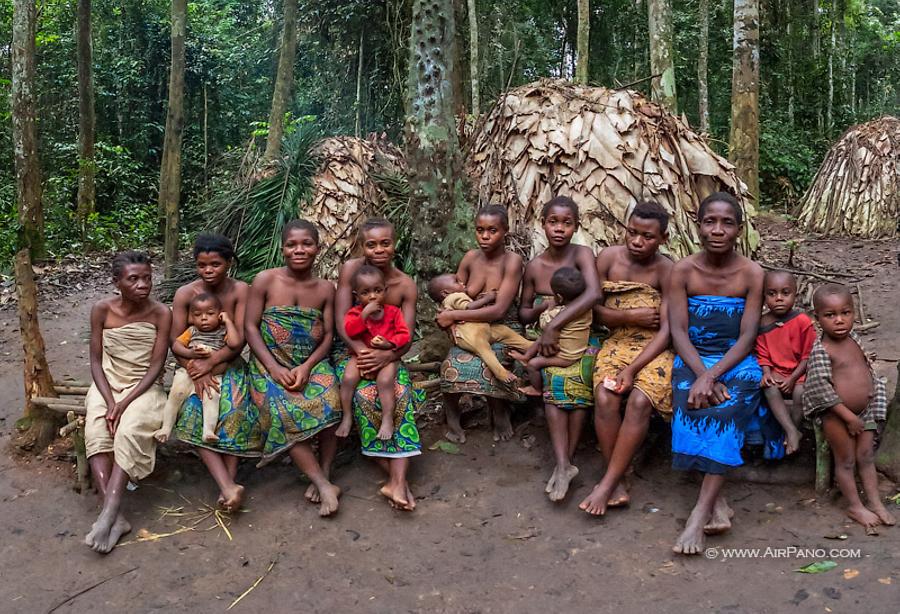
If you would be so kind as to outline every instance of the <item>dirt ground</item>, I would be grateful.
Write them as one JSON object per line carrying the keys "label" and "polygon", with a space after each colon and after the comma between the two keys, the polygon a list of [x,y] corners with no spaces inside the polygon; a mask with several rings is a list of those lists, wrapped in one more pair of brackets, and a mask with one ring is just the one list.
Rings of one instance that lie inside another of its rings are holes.
{"label": "dirt ground", "polygon": [[[483,413],[470,414],[471,437],[458,454],[428,450],[413,463],[412,484],[420,504],[413,514],[392,511],[375,492],[379,473],[360,456],[348,449],[334,479],[345,491],[338,517],[323,521],[303,498],[304,481],[293,467],[277,463],[262,470],[242,463],[238,478],[248,489],[247,509],[230,520],[231,539],[208,517],[193,530],[153,541],[124,544],[102,558],[81,543],[99,509],[96,496],[73,493],[72,463],[53,454],[20,456],[10,444],[22,405],[21,352],[14,309],[0,310],[0,447],[0,612],[222,612],[271,567],[264,579],[233,608],[233,612],[332,611],[413,612],[538,612],[546,610],[772,612],[900,612],[900,526],[872,537],[843,519],[838,500],[816,497],[812,487],[809,450],[777,471],[782,485],[732,480],[725,489],[738,514],[730,534],[708,539],[708,557],[675,557],[669,548],[685,521],[698,490],[697,478],[670,471],[666,426],[656,423],[657,439],[631,477],[633,505],[596,520],[576,508],[600,474],[600,462],[592,436],[586,436],[576,461],[582,472],[567,500],[554,506],[542,491],[552,465],[546,429],[518,416],[516,438],[502,445],[492,442]],[[858,273],[867,317],[881,324],[863,336],[893,390],[900,332],[898,242],[808,240],[801,243],[795,262],[824,271]],[[196,457],[167,448],[161,453],[157,472],[126,497],[125,511],[135,529],[160,534],[174,532],[195,518],[172,513],[191,513],[215,500],[215,486]],[[81,280],[76,288],[45,287],[42,322],[54,377],[88,379],[88,313],[92,302],[108,290],[104,284]],[[792,232],[788,224],[771,219],[763,224],[763,260],[784,266]],[[796,573],[801,566],[823,559],[835,560],[837,567],[819,575]],[[427,448],[443,431],[427,419],[422,433]],[[726,548],[760,549],[754,552],[727,552]],[[885,495],[897,492],[892,484],[884,482]]]}

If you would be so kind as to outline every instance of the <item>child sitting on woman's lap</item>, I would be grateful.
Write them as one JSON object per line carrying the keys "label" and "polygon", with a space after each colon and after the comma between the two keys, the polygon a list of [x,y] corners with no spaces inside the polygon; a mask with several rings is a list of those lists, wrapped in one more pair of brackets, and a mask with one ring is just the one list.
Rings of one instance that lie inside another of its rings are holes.
{"label": "child sitting on woman's lap", "polygon": [[[349,309],[344,318],[345,331],[350,338],[362,340],[368,347],[380,349],[391,349],[409,344],[411,336],[399,307],[384,303],[385,289],[385,278],[380,269],[370,265],[363,265],[356,272],[352,280],[353,291],[357,304]],[[340,389],[343,417],[336,436],[345,437],[349,433],[352,422],[352,399],[357,386],[362,378],[375,379],[382,412],[381,426],[377,434],[377,439],[386,440],[392,439],[394,427],[393,415],[396,401],[394,389],[398,370],[398,361],[391,362],[376,373],[360,373],[354,355],[347,363]]]}
{"label": "child sitting on woman's lap", "polygon": [[[568,367],[583,357],[587,349],[592,321],[592,310],[589,308],[561,330],[559,337],[559,352],[553,356],[538,355],[539,345],[535,343],[524,353],[510,350],[510,356],[526,365],[530,384],[520,390],[525,394],[531,396],[540,396],[543,387],[541,369],[548,367]],[[551,277],[550,285],[554,295],[554,305],[540,314],[540,325],[543,329],[586,290],[586,283],[580,271],[572,267],[561,267]]]}

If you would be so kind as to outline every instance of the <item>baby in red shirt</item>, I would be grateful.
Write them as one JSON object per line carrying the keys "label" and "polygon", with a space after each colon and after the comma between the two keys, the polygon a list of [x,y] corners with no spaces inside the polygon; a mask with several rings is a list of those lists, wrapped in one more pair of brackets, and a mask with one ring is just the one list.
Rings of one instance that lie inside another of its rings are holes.
{"label": "baby in red shirt", "polygon": [[[785,432],[785,453],[790,454],[798,449],[801,435],[797,426],[802,416],[802,394],[808,359],[817,335],[811,318],[794,307],[797,289],[796,279],[791,273],[783,271],[768,271],[765,277],[764,298],[768,312],[762,316],[756,344],[756,352],[759,364],[763,371],[761,384],[768,406]],[[785,396],[793,399],[792,409],[789,413],[784,401]]]}
{"label": "baby in red shirt", "polygon": [[[349,337],[363,341],[369,348],[390,349],[403,346],[410,342],[411,336],[400,309],[396,306],[384,303],[385,283],[383,272],[372,265],[363,265],[356,272],[351,281],[356,303],[345,315],[344,323],[346,332]],[[382,367],[376,374],[370,373],[361,374],[356,363],[356,357],[352,356],[346,366],[340,389],[343,418],[342,427],[346,425],[348,432],[352,415],[352,399],[357,386],[363,376],[375,379],[382,412],[381,426],[377,434],[377,439],[388,440],[392,438],[394,429],[395,387],[399,360]]]}

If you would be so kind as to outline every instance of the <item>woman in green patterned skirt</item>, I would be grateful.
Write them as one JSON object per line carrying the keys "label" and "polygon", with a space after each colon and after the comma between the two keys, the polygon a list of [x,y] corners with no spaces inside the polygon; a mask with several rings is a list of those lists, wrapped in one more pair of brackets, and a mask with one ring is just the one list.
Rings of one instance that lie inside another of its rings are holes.
{"label": "woman in green patterned skirt", "polygon": [[[385,303],[399,307],[411,334],[414,332],[417,289],[414,280],[393,265],[395,249],[394,227],[389,221],[382,219],[369,219],[360,228],[358,241],[362,248],[363,256],[348,261],[341,267],[335,300],[335,317],[339,339],[335,344],[333,359],[340,379],[350,357],[348,347],[353,349],[360,372],[375,372],[392,362],[399,361],[412,344],[392,349],[376,349],[367,347],[362,341],[347,337],[344,325],[344,316],[353,304],[351,281],[357,270],[364,264],[372,265],[383,272],[385,280]],[[416,503],[407,481],[409,458],[421,454],[421,441],[415,421],[416,406],[425,399],[422,391],[414,390],[407,369],[401,364],[398,370],[395,394],[394,430],[391,439],[378,439],[377,434],[381,425],[381,409],[375,380],[361,379],[353,398],[353,413],[360,437],[363,455],[373,458],[389,477],[388,482],[379,491],[397,509],[409,511],[415,508]],[[348,429],[337,432],[340,437],[349,434]]]}

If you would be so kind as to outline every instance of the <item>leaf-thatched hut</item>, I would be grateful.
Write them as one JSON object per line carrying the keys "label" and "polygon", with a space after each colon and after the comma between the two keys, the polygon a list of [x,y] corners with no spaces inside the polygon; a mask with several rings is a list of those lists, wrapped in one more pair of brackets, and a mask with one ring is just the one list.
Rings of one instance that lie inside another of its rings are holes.
{"label": "leaf-thatched hut", "polygon": [[[634,91],[578,86],[561,80],[543,80],[511,90],[502,96],[476,132],[469,162],[469,173],[480,204],[499,203],[508,206],[512,228],[538,251],[545,241],[538,218],[542,204],[557,194],[572,197],[582,210],[582,229],[576,239],[593,247],[614,244],[621,239],[629,210],[636,202],[646,199],[657,200],[673,214],[668,250],[679,257],[699,249],[694,215],[701,200],[714,191],[727,191],[737,196],[749,218],[753,211],[745,185],[738,179],[731,164],[713,151],[685,122]],[[754,251],[759,237],[748,222],[740,249],[746,253]]]}
{"label": "leaf-thatched hut", "polygon": [[799,205],[798,214],[800,227],[826,235],[851,236],[866,238],[888,238],[897,236],[900,229],[900,120],[887,116],[851,128],[831,148]]}
{"label": "leaf-thatched hut", "polygon": [[402,152],[385,138],[371,136],[367,139],[342,136],[323,139],[314,147],[313,152],[320,162],[313,178],[312,196],[310,202],[301,205],[300,215],[316,223],[320,227],[322,249],[317,266],[326,277],[336,277],[340,264],[349,257],[355,246],[356,230],[363,220],[371,216],[390,214],[386,209],[394,199],[408,197],[405,193],[405,165]]}

